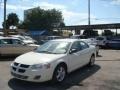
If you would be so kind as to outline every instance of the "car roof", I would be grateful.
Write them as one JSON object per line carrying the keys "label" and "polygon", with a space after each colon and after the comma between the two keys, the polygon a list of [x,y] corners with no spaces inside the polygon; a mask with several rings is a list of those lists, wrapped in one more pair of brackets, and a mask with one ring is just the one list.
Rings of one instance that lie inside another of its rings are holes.
{"label": "car roof", "polygon": [[79,39],[56,39],[54,40],[50,40],[53,41],[61,41],[70,42],[79,41],[83,41]]}

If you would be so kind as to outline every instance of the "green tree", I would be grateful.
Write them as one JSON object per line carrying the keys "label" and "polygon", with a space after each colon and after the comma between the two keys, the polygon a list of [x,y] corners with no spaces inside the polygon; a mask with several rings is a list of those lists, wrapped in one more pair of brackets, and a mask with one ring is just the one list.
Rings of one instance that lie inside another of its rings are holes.
{"label": "green tree", "polygon": [[45,29],[50,31],[55,27],[59,27],[59,26],[64,24],[62,16],[62,13],[60,11],[53,9],[49,10],[45,10],[38,7],[39,8],[30,9],[30,12],[27,13],[25,17],[26,17],[22,24],[20,25],[23,26],[19,28],[32,29],[36,29],[41,30],[39,29],[44,30]]}
{"label": "green tree", "polygon": [[[19,22],[19,19],[16,13],[11,13],[9,14],[8,15],[6,21],[6,28],[9,29],[11,25],[12,26],[17,26]],[[4,21],[3,23],[3,28],[4,26]]]}

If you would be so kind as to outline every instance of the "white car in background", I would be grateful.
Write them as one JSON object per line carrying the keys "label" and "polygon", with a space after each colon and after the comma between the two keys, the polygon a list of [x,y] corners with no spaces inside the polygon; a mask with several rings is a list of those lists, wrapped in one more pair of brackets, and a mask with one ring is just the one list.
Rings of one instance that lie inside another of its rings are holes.
{"label": "white car in background", "polygon": [[89,38],[87,39],[80,39],[83,41],[89,44],[90,45],[94,45],[96,48],[96,56],[99,55],[99,44],[98,46],[97,42],[95,38]]}
{"label": "white car in background", "polygon": [[19,55],[33,50],[37,48],[39,46],[35,45],[28,45],[21,41],[20,39],[11,37],[0,37],[0,54],[1,56],[12,55]]}
{"label": "white car in background", "polygon": [[105,36],[99,36],[96,38],[97,44],[101,47],[106,47],[107,42],[108,44],[109,39]]}
{"label": "white car in background", "polygon": [[15,59],[11,65],[11,73],[14,78],[26,81],[37,82],[42,82],[46,81],[51,80],[55,82],[62,82],[65,78],[67,74],[83,66],[88,64],[89,66],[93,66],[95,61],[96,53],[96,49],[94,46],[90,45],[89,45],[83,41],[75,39],[60,39],[56,40],[52,40],[47,42],[41,46],[37,48],[37,50],[30,52],[27,53],[20,56]]}
{"label": "white car in background", "polygon": [[16,38],[18,38],[24,42],[26,44],[37,44],[37,41],[33,39],[29,36],[25,36],[17,35],[9,35]]}

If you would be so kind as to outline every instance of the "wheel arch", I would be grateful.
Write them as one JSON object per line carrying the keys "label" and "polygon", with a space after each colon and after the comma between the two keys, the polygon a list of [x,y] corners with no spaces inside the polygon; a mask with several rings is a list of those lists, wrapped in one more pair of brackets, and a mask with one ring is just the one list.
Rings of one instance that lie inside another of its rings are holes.
{"label": "wheel arch", "polygon": [[93,56],[97,56],[96,55],[95,53],[92,53],[91,57]]}
{"label": "wheel arch", "polygon": [[56,66],[54,70],[55,72],[55,70],[59,65],[63,65],[65,68],[67,72],[68,70],[68,68],[66,63],[62,61],[60,62],[56,65]]}
{"label": "wheel arch", "polygon": [[65,67],[66,73],[67,75],[67,64],[64,62],[59,62],[55,67],[53,71],[52,78],[52,82],[55,83],[56,83],[56,81],[54,77],[55,73],[55,72],[58,66],[59,67],[61,65]]}

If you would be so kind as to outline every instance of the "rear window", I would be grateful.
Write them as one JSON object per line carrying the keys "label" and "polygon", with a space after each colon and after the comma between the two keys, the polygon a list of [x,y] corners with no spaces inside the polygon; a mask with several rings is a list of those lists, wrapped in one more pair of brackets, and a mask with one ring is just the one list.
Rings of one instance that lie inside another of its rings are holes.
{"label": "rear window", "polygon": [[14,39],[12,40],[13,44],[22,44],[20,40]]}

